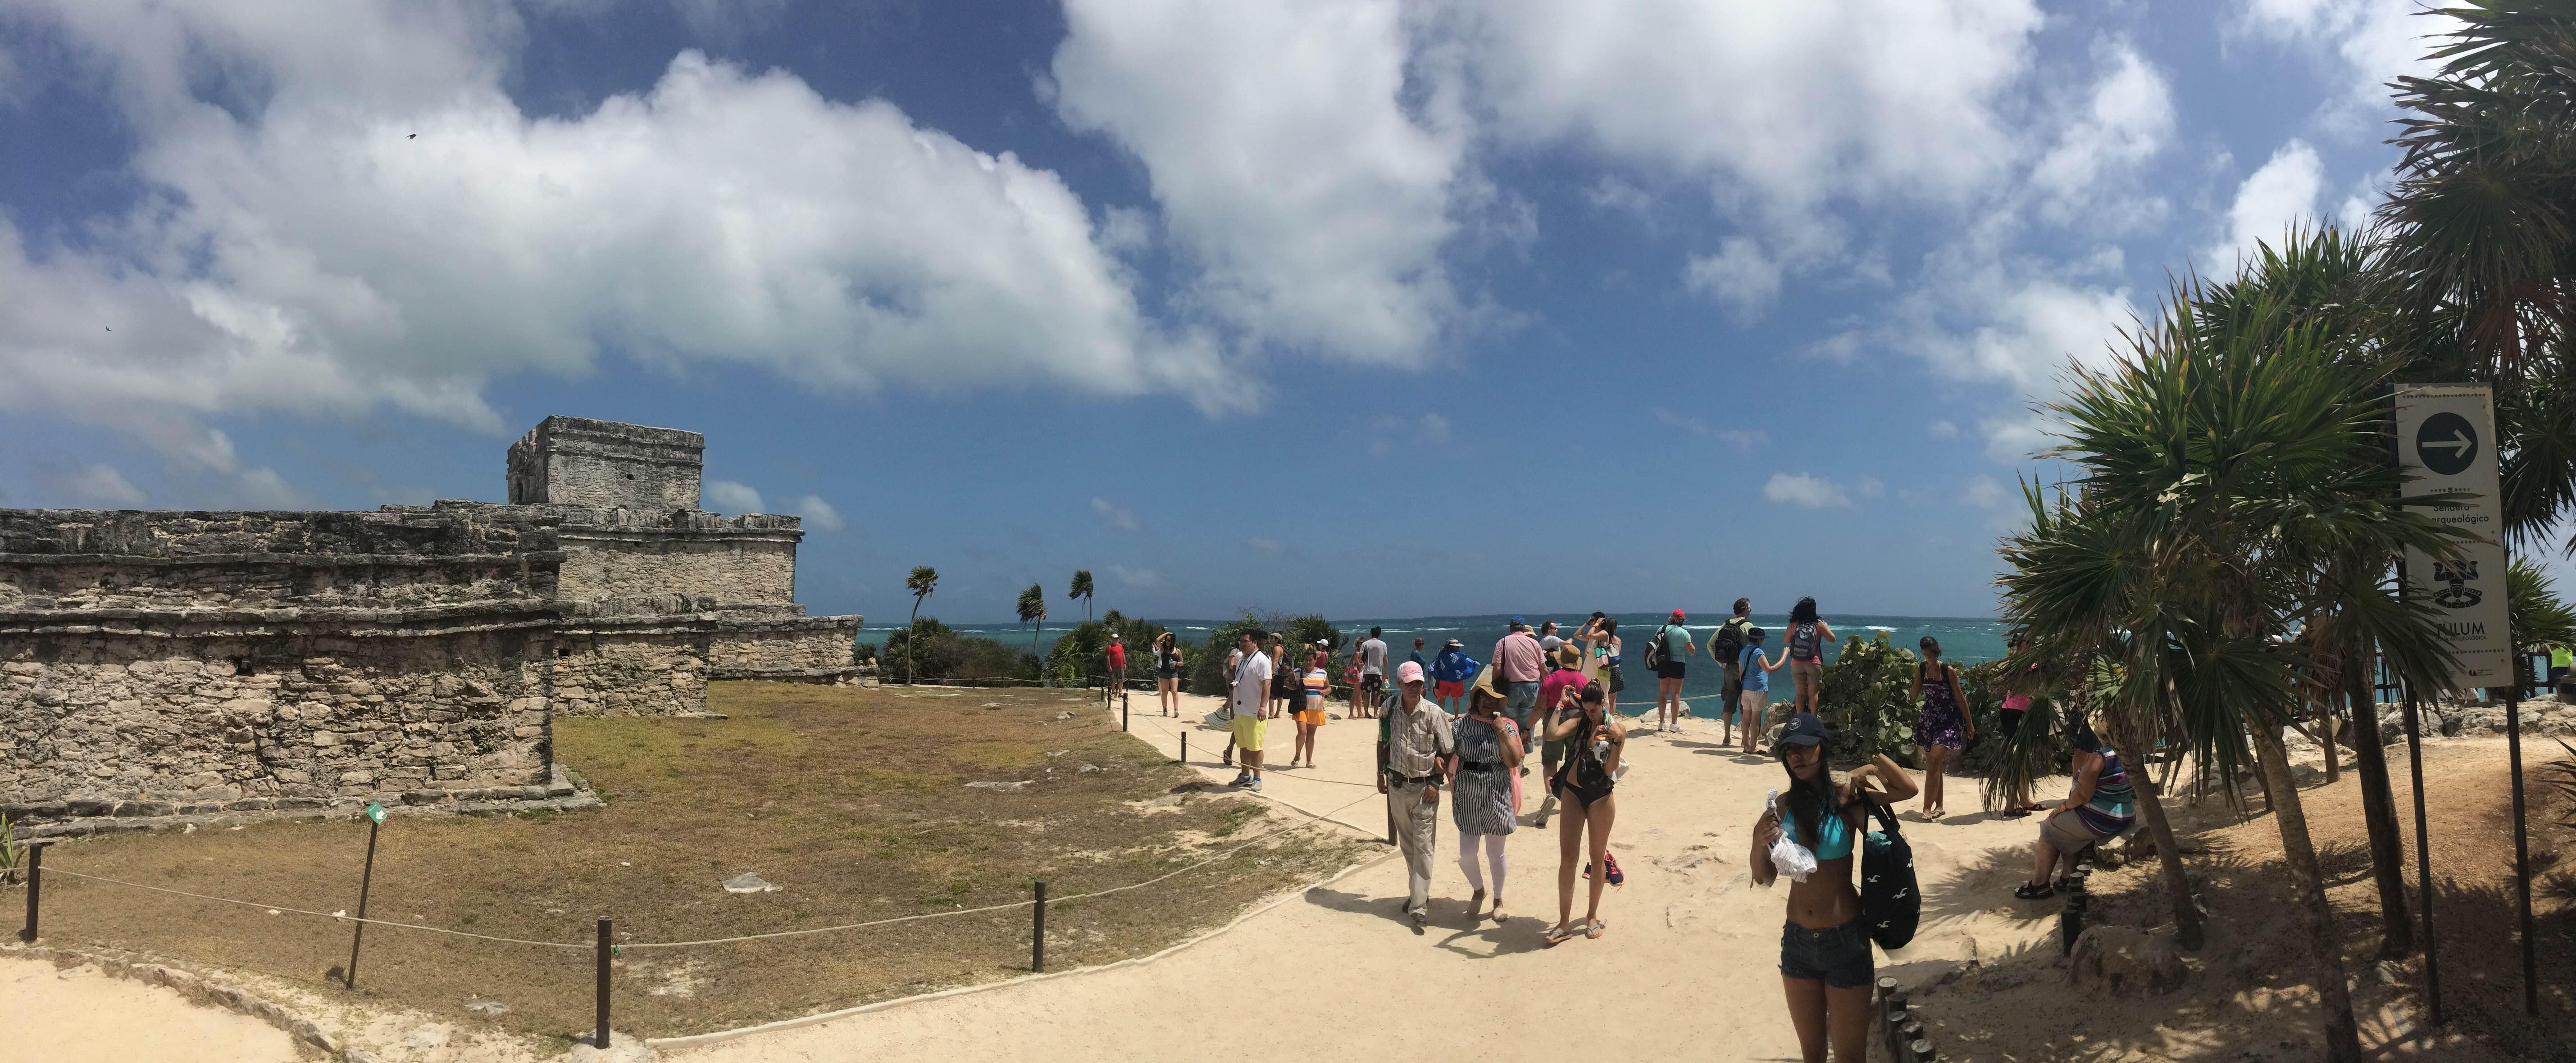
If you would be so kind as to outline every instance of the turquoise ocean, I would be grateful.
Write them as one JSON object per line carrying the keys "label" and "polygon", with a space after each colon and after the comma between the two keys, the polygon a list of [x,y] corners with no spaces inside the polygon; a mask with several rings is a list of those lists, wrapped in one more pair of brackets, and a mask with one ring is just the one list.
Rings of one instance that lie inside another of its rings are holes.
{"label": "turquoise ocean", "polygon": [[[1884,634],[1893,645],[1913,650],[1925,635],[1937,639],[1948,659],[1963,665],[2004,656],[2004,625],[1991,619],[1825,613],[1822,617],[1844,643]],[[1435,655],[1449,638],[1460,639],[1470,657],[1489,662],[1495,642],[1506,633],[1510,614],[1333,619],[1347,643],[1364,637],[1372,626],[1383,628],[1392,663],[1406,660],[1413,638],[1423,638],[1426,658]],[[1616,613],[1625,661],[1621,709],[1633,714],[1650,710],[1654,697],[1653,676],[1642,667],[1643,643],[1669,616],[1662,613]],[[1713,612],[1689,614],[1686,625],[1702,652],[1686,661],[1684,696],[1694,698],[1719,694],[1722,674],[1706,655],[1708,638],[1725,615]],[[1033,634],[1028,627],[1012,624],[951,625],[960,633],[994,639],[1013,646],[1029,646]],[[1221,620],[1145,618],[1176,632],[1187,646],[1196,649]],[[1523,613],[1533,628],[1552,619],[1568,636],[1588,618],[1587,613]],[[1770,633],[1765,647],[1777,654],[1787,622],[1785,614],[1756,613],[1753,622]],[[860,641],[881,643],[894,627],[868,627],[861,630]],[[1714,716],[1716,700],[1691,701],[1694,716]],[[1036,633],[1039,648],[1052,647],[1058,628]],[[1788,689],[1786,669],[1773,674],[1775,692]],[[1828,660],[1839,648],[1828,643]]]}

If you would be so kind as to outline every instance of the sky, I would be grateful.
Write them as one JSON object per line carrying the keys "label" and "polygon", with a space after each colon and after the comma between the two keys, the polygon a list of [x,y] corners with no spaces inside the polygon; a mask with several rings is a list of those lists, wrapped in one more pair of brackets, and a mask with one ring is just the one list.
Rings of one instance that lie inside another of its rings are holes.
{"label": "sky", "polygon": [[1383,616],[1758,606],[1814,595],[1828,612],[1981,617],[1994,609],[1995,541],[2014,521],[2065,367],[2115,359],[2122,331],[2193,271],[2226,273],[2242,251],[2298,222],[2359,223],[2389,178],[2387,78],[2420,71],[2432,19],[2382,0],[2205,2],[1328,0],[577,0],[168,4],[143,0],[18,0],[0,8],[0,441],[0,506],[355,509],[452,497],[500,501],[506,444],[556,412],[705,432],[707,509],[804,515],[799,596],[814,611],[897,619],[913,565],[943,573],[927,612],[962,622],[1009,618],[1019,589],[1043,583],[1060,618],[1071,572],[1095,572],[1099,607],[1150,617],[1215,617],[1243,610]]}

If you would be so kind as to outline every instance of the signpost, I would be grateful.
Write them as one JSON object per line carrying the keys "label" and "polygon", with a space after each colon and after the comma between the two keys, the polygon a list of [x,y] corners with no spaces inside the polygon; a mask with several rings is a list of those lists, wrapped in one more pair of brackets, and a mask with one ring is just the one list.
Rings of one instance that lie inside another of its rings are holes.
{"label": "signpost", "polygon": [[362,814],[370,823],[370,834],[362,879],[361,894],[356,913],[357,922],[354,927],[351,958],[344,973],[344,987],[353,989],[365,922],[368,894],[371,885],[373,857],[375,853],[378,833],[386,814],[381,804],[370,802]]}
{"label": "signpost", "polygon": [[[2447,498],[2460,506],[2425,510],[2434,520],[2470,534],[2454,556],[2437,557],[2409,548],[2401,561],[2400,576],[2404,597],[2432,608],[2457,660],[2447,684],[2455,690],[2479,687],[2504,690],[2506,710],[2526,1012],[2537,1016],[2537,970],[2519,730],[2519,683],[2506,589],[2509,560],[2504,546],[2492,397],[2487,384],[2400,385],[2395,394],[2396,447],[2406,495]],[[2420,756],[2412,710],[2415,698],[2410,686],[2410,754],[2416,779],[2415,796],[2427,937],[2428,979],[2437,945],[2430,934],[2432,898],[2425,838]]]}

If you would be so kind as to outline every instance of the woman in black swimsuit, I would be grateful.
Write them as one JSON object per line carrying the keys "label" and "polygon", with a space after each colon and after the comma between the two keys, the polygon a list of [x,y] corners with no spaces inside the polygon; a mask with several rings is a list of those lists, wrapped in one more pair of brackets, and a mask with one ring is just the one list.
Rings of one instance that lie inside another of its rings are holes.
{"label": "woman in black swimsuit", "polygon": [[[1603,889],[1616,870],[1608,859],[1607,840],[1616,812],[1613,790],[1624,749],[1625,733],[1623,723],[1607,714],[1606,694],[1600,681],[1587,682],[1580,696],[1580,713],[1547,724],[1546,740],[1566,742],[1566,758],[1548,785],[1561,802],[1559,890],[1560,920],[1544,934],[1547,945],[1559,944],[1578,933],[1595,940],[1607,929],[1598,914]],[[1602,869],[1591,877],[1587,918],[1581,929],[1569,925],[1577,860],[1589,855],[1584,870]],[[1584,852],[1588,827],[1588,855]]]}
{"label": "woman in black swimsuit", "polygon": [[1173,633],[1166,631],[1157,637],[1155,647],[1157,663],[1158,700],[1163,716],[1178,716],[1178,685],[1181,674],[1182,656]]}

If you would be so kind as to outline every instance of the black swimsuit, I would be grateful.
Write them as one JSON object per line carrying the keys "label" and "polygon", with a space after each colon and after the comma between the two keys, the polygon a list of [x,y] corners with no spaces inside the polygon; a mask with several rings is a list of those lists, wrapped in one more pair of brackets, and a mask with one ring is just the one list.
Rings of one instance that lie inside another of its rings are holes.
{"label": "black swimsuit", "polygon": [[1551,789],[1565,799],[1588,806],[1610,795],[1616,783],[1604,769],[1604,763],[1594,750],[1595,726],[1587,720],[1570,740],[1569,749],[1573,752],[1552,782]]}

